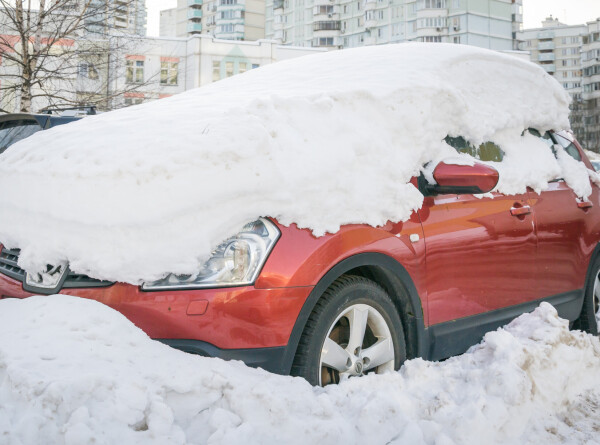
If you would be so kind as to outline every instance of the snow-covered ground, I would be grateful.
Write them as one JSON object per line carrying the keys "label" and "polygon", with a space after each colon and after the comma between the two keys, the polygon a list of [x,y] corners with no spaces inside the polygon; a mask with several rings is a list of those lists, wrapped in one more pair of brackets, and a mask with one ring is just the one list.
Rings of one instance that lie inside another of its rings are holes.
{"label": "snow-covered ground", "polygon": [[549,304],[543,304],[533,313],[522,316],[503,329],[487,334],[483,342],[463,355],[437,364],[418,359],[409,361],[399,372],[346,380],[338,386],[314,388],[302,379],[275,375],[239,364],[185,354],[153,341],[117,312],[96,302],[65,296],[0,300],[0,444],[180,444],[184,443],[241,444],[433,444],[600,444],[600,340],[580,332],[571,332]]}

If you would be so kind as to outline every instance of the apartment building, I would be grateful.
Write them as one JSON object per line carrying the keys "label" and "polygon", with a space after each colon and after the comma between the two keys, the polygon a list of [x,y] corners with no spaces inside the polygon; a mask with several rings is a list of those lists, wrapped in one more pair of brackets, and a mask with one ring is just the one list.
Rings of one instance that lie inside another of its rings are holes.
{"label": "apartment building", "polygon": [[546,71],[557,79],[570,94],[573,101],[571,107],[571,124],[575,133],[579,135],[583,134],[583,105],[582,101],[583,83],[583,76],[581,54],[582,43],[587,31],[587,25],[577,25],[569,26],[562,23],[557,19],[551,16],[542,21],[542,27],[525,30],[517,35],[521,43],[520,48],[529,52],[532,61],[542,66]]}
{"label": "apartment building", "polygon": [[586,32],[582,37],[581,59],[583,75],[582,82],[583,126],[583,130],[579,136],[585,147],[600,153],[600,18],[588,23]]}
{"label": "apartment building", "polygon": [[176,8],[161,11],[160,18],[160,37],[187,37],[199,34],[209,35],[219,39],[234,40],[255,40],[264,39],[265,0],[178,0]]}
{"label": "apartment building", "polygon": [[572,100],[570,118],[572,130],[585,148],[595,151],[600,153],[600,18],[582,25],[567,26],[555,18],[549,17],[542,23],[542,28],[528,29],[519,34],[518,38],[522,40],[521,49],[530,52],[531,60],[541,66],[558,80],[571,96]]}
{"label": "apartment building", "polygon": [[[91,0],[91,7],[96,7],[100,10],[104,8],[107,12],[98,14],[94,17],[90,17],[86,19],[86,29],[91,33],[100,35],[129,34],[140,36],[146,36],[147,11],[146,11],[145,0]],[[80,8],[87,7],[82,3],[74,0],[74,3],[78,4]]]}
{"label": "apartment building", "polygon": [[497,50],[518,50],[517,34],[522,28],[522,0],[313,0],[266,0],[265,36],[285,44],[331,48],[342,48],[409,41],[461,43]]}

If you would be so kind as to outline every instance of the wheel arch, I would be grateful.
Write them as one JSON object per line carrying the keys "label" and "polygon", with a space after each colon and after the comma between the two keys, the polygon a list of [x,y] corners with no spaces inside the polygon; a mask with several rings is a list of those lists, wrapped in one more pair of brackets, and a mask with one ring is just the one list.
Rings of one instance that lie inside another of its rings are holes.
{"label": "wheel arch", "polygon": [[427,348],[427,333],[424,324],[422,304],[413,281],[404,267],[394,259],[382,253],[360,253],[343,260],[330,269],[318,282],[303,305],[292,330],[284,356],[282,365],[286,374],[290,372],[300,339],[310,315],[314,309],[317,302],[332,283],[344,275],[356,275],[371,279],[385,289],[396,307],[401,318],[407,345],[407,357],[412,358],[420,356],[425,356]]}

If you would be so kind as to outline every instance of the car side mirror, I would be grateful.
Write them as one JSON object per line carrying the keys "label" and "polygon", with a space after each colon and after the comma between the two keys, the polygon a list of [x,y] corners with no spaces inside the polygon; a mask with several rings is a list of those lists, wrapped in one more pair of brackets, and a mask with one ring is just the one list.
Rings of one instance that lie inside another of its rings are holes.
{"label": "car side mirror", "polygon": [[430,195],[443,194],[480,194],[489,192],[495,188],[499,180],[499,174],[496,169],[488,165],[482,163],[476,162],[472,165],[462,165],[448,164],[444,162],[440,162],[434,169],[433,176],[437,184],[433,185],[427,185],[426,190]]}

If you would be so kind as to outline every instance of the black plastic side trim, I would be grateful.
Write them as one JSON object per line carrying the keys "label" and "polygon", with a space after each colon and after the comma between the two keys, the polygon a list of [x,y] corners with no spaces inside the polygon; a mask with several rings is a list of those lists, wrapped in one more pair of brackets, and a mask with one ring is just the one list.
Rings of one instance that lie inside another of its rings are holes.
{"label": "black plastic side trim", "polygon": [[485,334],[507,324],[511,321],[524,313],[531,312],[543,302],[548,302],[556,308],[560,317],[573,321],[579,316],[583,305],[584,290],[576,290],[549,297],[476,315],[434,325],[428,328],[430,342],[430,347],[426,358],[430,360],[439,360],[463,353],[470,347],[480,342]]}
{"label": "black plastic side trim", "polygon": [[423,357],[428,349],[428,340],[423,318],[422,304],[413,281],[404,267],[394,259],[381,253],[361,253],[348,258],[337,264],[325,274],[313,289],[302,308],[291,333],[282,363],[284,374],[289,374],[291,369],[299,341],[307,321],[317,302],[328,287],[338,278],[350,270],[363,266],[374,266],[382,268],[388,271],[399,279],[406,290],[414,311],[413,318],[416,330],[417,356]]}
{"label": "black plastic side trim", "polygon": [[259,348],[253,349],[221,349],[209,343],[197,340],[175,339],[156,339],[156,340],[176,349],[186,352],[208,357],[214,357],[226,360],[242,360],[247,366],[259,367],[273,373],[282,374],[290,373],[288,369],[287,372],[282,365],[286,347]]}

